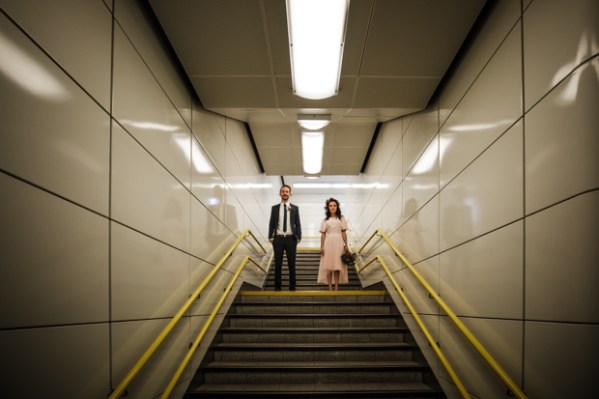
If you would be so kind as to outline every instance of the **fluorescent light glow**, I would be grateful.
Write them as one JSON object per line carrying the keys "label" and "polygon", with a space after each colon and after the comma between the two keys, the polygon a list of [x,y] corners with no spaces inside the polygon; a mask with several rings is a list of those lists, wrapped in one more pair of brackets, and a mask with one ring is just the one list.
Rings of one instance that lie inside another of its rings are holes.
{"label": "fluorescent light glow", "polygon": [[349,184],[343,183],[296,183],[292,185],[294,189],[359,189],[369,190],[374,189],[387,189],[391,186],[387,183],[353,183]]}
{"label": "fluorescent light glow", "polygon": [[182,151],[187,159],[190,160],[194,168],[198,173],[203,174],[211,174],[215,172],[212,165],[197,143],[193,139],[191,142],[191,153],[190,150],[190,140],[189,136],[185,135],[180,135],[177,137],[173,138]]}
{"label": "fluorescent light glow", "polygon": [[295,94],[301,97],[309,99],[324,99],[332,96],[337,93],[341,68],[345,35],[345,28],[350,0],[287,0],[287,15],[289,34],[293,89]]}
{"label": "fluorescent light glow", "polygon": [[413,169],[412,168],[412,173],[417,174],[423,174],[431,171],[438,161],[438,142],[434,141],[424,152],[418,160]]}
{"label": "fluorescent light glow", "polygon": [[120,122],[125,125],[131,126],[137,128],[147,130],[156,130],[168,132],[173,132],[179,129],[177,126],[145,121],[121,120]]}
{"label": "fluorescent light glow", "polygon": [[71,95],[63,85],[60,79],[54,76],[54,72],[42,64],[38,62],[34,56],[30,56],[24,49],[25,47],[21,48],[4,36],[0,35],[0,63],[0,74],[4,75],[18,85],[23,89],[36,96],[54,101],[67,101]]}
{"label": "fluorescent light glow", "polygon": [[321,130],[329,124],[331,119],[331,115],[325,114],[327,115],[298,115],[297,120],[299,125],[303,128],[307,130]]}
{"label": "fluorescent light glow", "polygon": [[306,174],[317,174],[321,172],[322,168],[324,141],[324,132],[302,132],[302,151],[303,169]]}
{"label": "fluorescent light glow", "polygon": [[273,187],[272,184],[262,183],[232,183],[234,184],[229,184],[230,189],[245,189],[243,190],[250,189],[268,189]]}
{"label": "fluorescent light glow", "polygon": [[412,173],[417,175],[426,173],[431,172],[436,165],[441,161],[446,150],[451,143],[452,139],[445,137],[441,137],[438,146],[436,141],[431,144],[420,157],[417,162],[412,169]]}

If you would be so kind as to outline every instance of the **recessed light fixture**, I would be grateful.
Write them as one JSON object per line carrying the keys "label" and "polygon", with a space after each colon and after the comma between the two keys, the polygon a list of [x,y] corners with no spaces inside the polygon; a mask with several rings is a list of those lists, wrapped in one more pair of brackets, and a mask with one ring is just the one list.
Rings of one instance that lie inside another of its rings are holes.
{"label": "recessed light fixture", "polygon": [[302,131],[302,151],[303,169],[306,174],[314,175],[320,173],[322,169],[324,142],[324,132],[321,131],[315,132]]}
{"label": "recessed light fixture", "polygon": [[344,45],[346,24],[349,6],[349,0],[286,0],[292,75],[293,90],[296,95],[309,99],[324,99],[335,95],[338,89]]}
{"label": "recessed light fixture", "polygon": [[297,121],[299,125],[303,128],[307,130],[321,130],[329,124],[331,120],[331,114],[319,114],[311,115],[305,114],[301,114],[297,116]]}

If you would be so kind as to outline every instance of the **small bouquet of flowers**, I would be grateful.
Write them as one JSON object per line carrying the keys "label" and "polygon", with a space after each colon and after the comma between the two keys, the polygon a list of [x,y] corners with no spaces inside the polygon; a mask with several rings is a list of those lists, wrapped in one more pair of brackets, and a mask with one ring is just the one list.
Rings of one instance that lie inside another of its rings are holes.
{"label": "small bouquet of flowers", "polygon": [[342,263],[348,266],[354,266],[356,261],[357,255],[347,250],[341,255],[341,259]]}

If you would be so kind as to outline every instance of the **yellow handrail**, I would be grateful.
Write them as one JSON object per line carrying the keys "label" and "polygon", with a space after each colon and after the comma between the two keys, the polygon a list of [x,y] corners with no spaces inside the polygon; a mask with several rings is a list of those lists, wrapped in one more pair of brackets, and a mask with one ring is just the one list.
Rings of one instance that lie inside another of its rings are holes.
{"label": "yellow handrail", "polygon": [[375,261],[379,262],[400,296],[408,308],[413,317],[443,365],[459,391],[463,398],[471,398],[465,387],[455,372],[453,368],[443,353],[422,321],[416,310],[398,284],[386,264],[381,257],[377,255],[376,257],[358,271],[361,271]]}
{"label": "yellow handrail", "polygon": [[132,381],[146,364],[183,316],[204,289],[210,282],[215,275],[241,242],[244,239],[250,234],[265,253],[267,252],[248,228],[235,242],[227,252],[223,256],[204,280],[196,289],[169,322],[126,375],[108,397],[110,399],[115,399],[120,397]]}
{"label": "yellow handrail", "polygon": [[496,374],[498,375],[514,396],[520,399],[525,399],[528,397],[509,376],[472,333],[461,321],[451,309],[418,272],[402,253],[398,250],[386,234],[378,228],[358,252],[359,253],[363,250],[368,242],[377,234],[384,239],[420,283],[448,316],[467,339],[470,343],[479,353]]}
{"label": "yellow handrail", "polygon": [[161,399],[167,399],[171,394],[184,371],[204,336],[227,297],[238,277],[248,261],[248,260],[257,265],[257,263],[247,256],[246,256],[238,268],[231,281],[224,291],[204,325],[202,329],[191,346],[188,350],[184,358],[161,396]]}

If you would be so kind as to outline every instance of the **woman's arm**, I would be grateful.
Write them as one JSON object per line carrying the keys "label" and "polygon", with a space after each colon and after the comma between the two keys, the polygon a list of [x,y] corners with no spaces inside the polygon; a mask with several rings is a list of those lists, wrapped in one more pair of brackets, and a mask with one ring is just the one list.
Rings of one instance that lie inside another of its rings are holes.
{"label": "woman's arm", "polygon": [[346,231],[344,230],[342,230],[342,236],[344,243],[344,248],[347,252],[348,248],[347,239]]}

